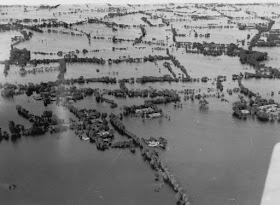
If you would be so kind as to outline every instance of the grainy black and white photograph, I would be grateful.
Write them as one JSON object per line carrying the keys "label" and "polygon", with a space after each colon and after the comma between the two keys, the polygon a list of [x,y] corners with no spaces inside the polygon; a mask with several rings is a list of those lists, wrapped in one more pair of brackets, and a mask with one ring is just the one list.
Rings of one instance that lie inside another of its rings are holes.
{"label": "grainy black and white photograph", "polygon": [[280,2],[275,0],[91,0],[0,0],[0,205],[7,205],[210,205],[280,205]]}

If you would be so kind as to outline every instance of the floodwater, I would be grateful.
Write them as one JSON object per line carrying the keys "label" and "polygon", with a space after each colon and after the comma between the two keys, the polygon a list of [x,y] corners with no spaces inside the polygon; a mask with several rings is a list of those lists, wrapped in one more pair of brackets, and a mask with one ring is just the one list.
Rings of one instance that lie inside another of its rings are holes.
{"label": "floodwater", "polygon": [[[160,151],[160,155],[189,195],[193,204],[202,205],[214,204],[219,205],[251,205],[260,203],[273,146],[280,141],[279,123],[262,123],[255,119],[239,120],[232,116],[231,103],[238,98],[238,93],[226,97],[230,102],[226,103],[214,98],[209,99],[209,110],[200,110],[198,102],[184,101],[182,97],[183,108],[174,108],[172,104],[159,106],[165,114],[169,115],[171,120],[164,118],[143,121],[139,118],[124,118],[123,122],[128,130],[140,137],[165,137],[168,141],[168,148],[164,151]],[[102,152],[97,150],[94,144],[80,140],[71,130],[63,133],[36,137],[23,137],[15,142],[3,140],[0,144],[0,204],[14,205],[23,204],[117,204],[146,205],[159,204],[166,205],[175,204],[174,192],[166,185],[158,192],[153,191],[159,183],[154,181],[154,172],[142,158],[138,149],[134,155],[129,150],[113,149]],[[89,53],[85,56],[101,57],[105,59],[128,55],[138,57],[152,55],[150,47],[143,50],[134,48],[128,43],[114,45],[106,41],[94,41],[89,45],[86,37],[74,37],[44,33],[45,42],[40,42],[40,36],[34,34],[32,39],[18,45],[19,49],[25,47],[32,51],[57,52],[63,48],[65,52],[85,49],[107,48],[105,52]],[[183,49],[171,51],[192,77],[200,78],[206,76],[213,79],[219,75],[227,76],[227,81],[223,82],[224,90],[238,87],[237,82],[231,81],[231,75],[253,69],[248,66],[241,65],[238,58],[224,56],[212,57],[195,54],[186,54]],[[144,75],[162,76],[170,73],[163,66],[163,61],[159,61],[157,66],[153,63],[122,63],[117,65],[67,64],[66,78],[111,76],[118,79],[123,78],[140,77]],[[4,130],[8,130],[8,121],[12,120],[27,127],[32,125],[18,115],[15,108],[19,104],[38,116],[45,110],[51,110],[67,122],[73,115],[63,108],[52,104],[45,108],[42,103],[24,95],[8,99],[0,98],[0,127]],[[30,82],[38,83],[56,80],[58,72],[54,72],[19,75],[17,66],[11,66],[8,76],[2,75],[4,66],[0,65],[0,82],[24,84]],[[127,84],[127,88],[140,89],[175,89],[180,91],[189,88],[206,92],[208,88],[215,88],[211,80],[207,83],[167,83]],[[257,80],[251,79],[242,82],[245,86],[266,97],[280,101],[280,81],[267,79]],[[106,96],[117,101],[119,108],[111,109],[107,103],[97,103],[94,97],[88,97],[74,104],[78,107],[96,109],[102,112],[118,113],[123,105],[143,104],[145,99],[119,99],[112,96]],[[9,55],[10,37],[18,34],[9,32],[3,35],[6,40],[0,39],[2,51],[0,60],[6,60]],[[257,48],[268,53],[272,58],[265,62],[269,66],[277,66],[277,56],[279,48],[271,49]],[[76,86],[106,89],[117,89],[119,85],[94,83]],[[153,33],[153,28],[147,29],[149,38],[158,36],[159,40],[172,32],[160,33]],[[130,15],[127,24],[143,23],[140,18],[144,15]],[[221,30],[219,36],[216,29],[216,35],[212,39],[235,36],[228,30]],[[111,52],[111,46],[130,48],[129,52]],[[240,31],[232,42],[246,38],[246,32]],[[8,184],[16,184],[17,188],[13,191],[3,188]],[[172,65],[174,72],[178,75],[182,72]],[[116,134],[116,141],[127,138]],[[124,21],[126,16],[114,19],[118,22]],[[275,96],[269,96],[271,89],[275,92]],[[32,54],[32,58],[44,58]],[[164,51],[156,54],[166,55]],[[87,29],[82,26],[76,27],[80,29]],[[59,66],[56,64],[51,64],[47,66]],[[66,15],[59,19],[67,19]]]}
{"label": "floodwater", "polygon": [[[171,116],[171,122],[166,119],[148,120],[144,122],[138,118],[124,119],[125,126],[140,137],[162,136],[168,140],[168,149],[160,155],[166,162],[190,195],[195,204],[259,204],[273,147],[276,143],[280,141],[278,124],[263,124],[255,120],[241,121],[232,117],[230,109],[221,102],[212,102],[208,111],[200,111],[197,103],[183,102],[183,108],[178,108],[174,110],[172,105],[161,106],[165,113]],[[49,135],[33,138],[23,138],[14,143],[3,141],[0,145],[1,183],[14,183],[19,187],[13,192],[0,188],[1,204],[21,204],[22,200],[28,204],[88,204],[94,202],[100,204],[108,204],[116,202],[123,204],[169,204],[174,203],[174,193],[167,185],[158,193],[154,192],[155,184],[153,179],[154,173],[138,153],[134,156],[127,150],[111,150],[103,152],[97,151],[94,145],[81,140],[70,131],[57,135]],[[30,99],[29,103],[19,97],[12,101],[1,100],[1,119],[1,128],[8,130],[7,121],[13,120],[26,126],[30,126],[25,120],[17,115],[15,105],[19,102],[34,113],[42,113],[45,108]],[[109,111],[109,105],[96,105],[95,98],[88,98],[76,105],[80,107],[93,108],[103,111]],[[66,120],[72,116],[66,110],[53,105],[45,109],[51,109]],[[118,105],[122,105],[120,100]]]}

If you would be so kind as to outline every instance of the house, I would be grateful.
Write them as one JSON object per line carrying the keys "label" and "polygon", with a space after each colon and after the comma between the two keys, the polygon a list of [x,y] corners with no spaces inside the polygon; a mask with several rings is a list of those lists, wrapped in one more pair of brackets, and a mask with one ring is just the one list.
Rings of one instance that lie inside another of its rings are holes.
{"label": "house", "polygon": [[41,95],[34,95],[33,98],[38,101],[38,100],[42,100],[43,99]]}
{"label": "house", "polygon": [[241,113],[244,115],[248,115],[250,112],[247,110],[241,110]]}
{"label": "house", "polygon": [[136,115],[137,114],[148,113],[155,111],[150,107],[146,108],[140,109],[138,109],[135,110]]}
{"label": "house", "polygon": [[148,146],[151,147],[155,147],[159,146],[159,142],[155,141],[150,141],[149,143],[148,141]]}
{"label": "house", "polygon": [[148,114],[148,118],[157,118],[162,116],[161,113],[151,113],[153,114]]}
{"label": "house", "polygon": [[109,136],[110,133],[107,131],[101,131],[97,134],[101,137],[105,137]]}

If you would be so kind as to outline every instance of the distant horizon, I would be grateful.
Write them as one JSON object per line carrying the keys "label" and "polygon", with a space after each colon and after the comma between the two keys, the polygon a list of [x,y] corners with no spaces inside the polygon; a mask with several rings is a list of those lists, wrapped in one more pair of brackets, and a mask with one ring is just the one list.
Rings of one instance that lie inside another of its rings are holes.
{"label": "distant horizon", "polygon": [[84,4],[110,4],[114,5],[139,4],[166,4],[170,3],[181,4],[195,3],[202,4],[216,3],[233,4],[243,4],[262,3],[264,4],[268,3],[272,3],[276,4],[280,3],[274,0],[191,0],[187,1],[181,0],[141,0],[143,1],[136,0],[118,0],[117,2],[114,0],[93,0],[95,1],[87,0],[78,0],[80,1],[74,0],[39,0],[41,1],[33,0],[1,0],[0,6],[1,5],[54,5],[60,4],[64,5],[68,5],[77,4],[75,5]]}

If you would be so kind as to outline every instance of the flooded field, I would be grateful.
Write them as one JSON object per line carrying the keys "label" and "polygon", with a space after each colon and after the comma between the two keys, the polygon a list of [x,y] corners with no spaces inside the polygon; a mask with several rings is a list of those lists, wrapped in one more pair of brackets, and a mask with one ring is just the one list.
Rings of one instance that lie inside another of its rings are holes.
{"label": "flooded field", "polygon": [[272,152],[276,143],[280,142],[279,130],[280,114],[279,48],[280,44],[280,16],[278,4],[251,5],[247,4],[199,4],[121,5],[101,4],[63,5],[12,6],[0,5],[0,74],[0,164],[0,204],[152,204],[245,205],[260,204]]}

